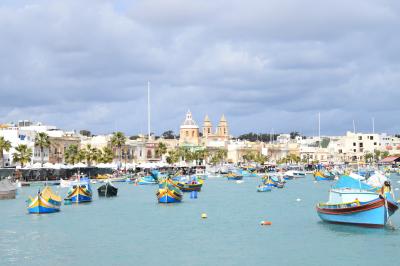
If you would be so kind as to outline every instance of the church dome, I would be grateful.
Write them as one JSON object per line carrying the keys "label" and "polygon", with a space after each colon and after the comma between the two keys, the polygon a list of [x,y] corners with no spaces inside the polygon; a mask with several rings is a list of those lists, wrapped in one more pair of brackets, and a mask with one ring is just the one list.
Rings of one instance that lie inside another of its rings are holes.
{"label": "church dome", "polygon": [[188,128],[197,129],[199,128],[197,124],[193,119],[192,117],[192,113],[189,111],[191,110],[189,110],[186,115],[186,118],[183,123],[182,122],[181,128]]}

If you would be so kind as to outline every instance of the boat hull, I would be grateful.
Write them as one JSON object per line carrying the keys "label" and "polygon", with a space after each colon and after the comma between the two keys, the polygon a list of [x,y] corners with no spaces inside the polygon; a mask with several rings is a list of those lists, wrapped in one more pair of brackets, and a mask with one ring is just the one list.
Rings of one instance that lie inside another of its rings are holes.
{"label": "boat hull", "polygon": [[101,197],[112,197],[117,196],[118,190],[119,189],[114,186],[109,184],[105,184],[101,186],[97,189],[98,191],[98,195]]}
{"label": "boat hull", "polygon": [[175,191],[160,189],[157,193],[156,195],[159,203],[174,203],[181,202],[182,198],[182,195],[180,195],[174,192]]}
{"label": "boat hull", "polygon": [[392,215],[398,208],[397,204],[386,200],[382,198],[378,198],[378,199],[358,205],[353,203],[353,205],[347,204],[341,204],[345,206],[341,208],[339,204],[338,207],[329,207],[322,205],[318,204],[316,208],[319,216],[323,221],[334,223],[351,224],[356,225],[376,227],[383,227],[387,222],[388,216]]}
{"label": "boat hull", "polygon": [[67,201],[74,203],[79,203],[88,202],[92,201],[92,193],[90,189],[86,189],[81,187],[82,186],[76,186],[67,196],[65,199]]}
{"label": "boat hull", "polygon": [[41,214],[58,212],[60,210],[61,202],[55,201],[47,201],[40,196],[36,196],[33,201],[29,204],[28,208],[28,212],[31,214]]}
{"label": "boat hull", "polygon": [[258,187],[257,190],[257,192],[269,192],[273,189],[272,188],[271,186],[261,186],[263,187]]}
{"label": "boat hull", "polygon": [[177,187],[183,192],[200,191],[201,191],[202,185],[203,184],[189,184],[181,183],[177,183]]}

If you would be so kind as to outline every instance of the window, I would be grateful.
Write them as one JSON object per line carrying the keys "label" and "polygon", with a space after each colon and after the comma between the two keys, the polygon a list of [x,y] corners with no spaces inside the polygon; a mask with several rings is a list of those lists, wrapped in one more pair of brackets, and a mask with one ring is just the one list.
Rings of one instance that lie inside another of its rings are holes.
{"label": "window", "polygon": [[356,152],[356,149],[353,149],[353,152]]}
{"label": "window", "polygon": [[361,140],[362,140],[362,136],[359,136],[358,139]]}
{"label": "window", "polygon": [[363,147],[363,143],[359,143],[359,147],[362,148]]}
{"label": "window", "polygon": [[209,127],[208,129],[208,134],[212,133],[211,132],[211,129]]}
{"label": "window", "polygon": [[190,132],[186,131],[185,132],[186,137],[189,137],[189,133]]}
{"label": "window", "polygon": [[342,149],[339,149],[338,152],[341,153],[342,153]]}
{"label": "window", "polygon": [[370,140],[373,140],[374,139],[373,136],[370,136]]}
{"label": "window", "polygon": [[356,143],[354,141],[353,146],[356,146]]}
{"label": "window", "polygon": [[375,147],[377,144],[377,142],[374,142]]}
{"label": "window", "polygon": [[195,133],[196,132],[192,131],[192,137],[194,137]]}

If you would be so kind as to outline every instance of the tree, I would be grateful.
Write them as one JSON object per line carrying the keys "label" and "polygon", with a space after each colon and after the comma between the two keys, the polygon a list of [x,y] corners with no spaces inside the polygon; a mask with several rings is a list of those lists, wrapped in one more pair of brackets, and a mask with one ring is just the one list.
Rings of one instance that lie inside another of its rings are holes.
{"label": "tree", "polygon": [[178,162],[180,157],[179,152],[178,150],[170,150],[168,153],[168,155],[166,159],[167,163],[172,164],[176,163]]}
{"label": "tree", "polygon": [[296,138],[298,136],[300,136],[300,133],[296,131],[292,132],[290,132],[290,139],[292,139],[292,140]]}
{"label": "tree", "polygon": [[79,133],[84,136],[89,137],[93,136],[92,135],[90,131],[88,130],[80,130],[80,132]]}
{"label": "tree", "polygon": [[4,167],[4,151],[8,151],[7,152],[11,149],[11,142],[7,140],[4,139],[4,137],[0,137],[0,157],[2,164],[3,169]]}
{"label": "tree", "polygon": [[365,157],[365,160],[368,164],[368,162],[372,162],[374,155],[373,153],[366,153],[364,157]]}
{"label": "tree", "polygon": [[123,132],[114,132],[112,137],[111,140],[111,144],[112,146],[117,148],[118,152],[118,158],[120,164],[121,162],[121,158],[122,154],[121,153],[123,144],[124,146],[126,142],[126,137]]}
{"label": "tree", "polygon": [[79,150],[78,145],[74,144],[71,144],[65,149],[64,154],[65,161],[69,164],[71,164],[73,165],[79,162],[80,161]]}
{"label": "tree", "polygon": [[167,148],[166,144],[165,144],[161,142],[159,143],[158,144],[155,150],[155,153],[157,157],[163,157],[161,156],[167,153]]}
{"label": "tree", "polygon": [[167,130],[169,131],[165,131],[162,135],[163,138],[166,139],[175,139],[175,136],[173,131],[171,130]]}
{"label": "tree", "polygon": [[39,147],[40,149],[41,165],[43,168],[44,162],[44,148],[49,148],[51,143],[48,134],[44,132],[39,132],[41,133],[37,133],[35,139],[35,146]]}
{"label": "tree", "polygon": [[24,144],[19,144],[15,149],[15,151],[13,155],[13,161],[16,162],[20,163],[21,167],[22,169],[26,163],[30,162],[30,161],[32,157],[32,149],[30,148],[28,148],[28,146]]}
{"label": "tree", "polygon": [[111,148],[108,147],[104,147],[100,152],[99,161],[97,162],[107,163],[111,163],[113,160],[114,156]]}
{"label": "tree", "polygon": [[257,154],[256,155],[254,161],[262,165],[263,164],[269,160],[269,157],[261,154],[261,153]]}
{"label": "tree", "polygon": [[211,158],[210,162],[214,165],[215,165],[219,163],[223,162],[227,155],[227,150],[225,149],[218,149],[213,155]]}
{"label": "tree", "polygon": [[389,152],[388,151],[384,151],[381,155],[382,160],[383,159],[389,156]]}
{"label": "tree", "polygon": [[85,159],[88,166],[90,167],[93,161],[98,161],[99,155],[99,151],[98,149],[91,146],[91,144],[87,144],[84,150],[83,156]]}

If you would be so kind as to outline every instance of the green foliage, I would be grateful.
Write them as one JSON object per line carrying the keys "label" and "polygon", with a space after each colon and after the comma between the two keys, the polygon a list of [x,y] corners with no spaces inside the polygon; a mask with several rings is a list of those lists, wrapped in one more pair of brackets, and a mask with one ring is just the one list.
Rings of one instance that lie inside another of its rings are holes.
{"label": "green foliage", "polygon": [[290,154],[285,157],[277,161],[278,164],[282,164],[291,163],[289,164],[295,163],[299,163],[301,160],[302,159],[298,156],[294,154]]}
{"label": "green foliage", "polygon": [[250,132],[251,133],[244,134],[239,136],[238,139],[242,140],[246,140],[254,142],[257,141],[261,141],[266,142],[275,141],[279,135],[280,134],[272,134],[262,133],[258,134]]}
{"label": "green foliage", "polygon": [[175,139],[175,136],[173,131],[171,130],[167,130],[169,131],[165,131],[162,135],[163,138],[166,139]]}
{"label": "green foliage", "polygon": [[44,164],[44,148],[46,148],[50,147],[50,139],[48,135],[44,132],[40,132],[36,134],[35,141],[35,146],[40,147],[41,164],[42,168]]}
{"label": "green foliage", "polygon": [[32,149],[27,147],[28,146],[24,144],[20,144],[15,148],[15,152],[13,155],[13,161],[16,162],[20,163],[21,167],[25,167],[23,166],[30,161],[32,157]]}
{"label": "green foliage", "polygon": [[161,142],[159,143],[158,144],[155,150],[156,156],[156,157],[160,157],[165,154],[167,153],[167,148],[166,144],[165,144]]}
{"label": "green foliage", "polygon": [[3,139],[5,138],[1,136],[0,139],[0,158],[2,162],[2,167],[4,167],[4,151],[8,151],[7,152],[11,149],[11,142],[7,140]]}

